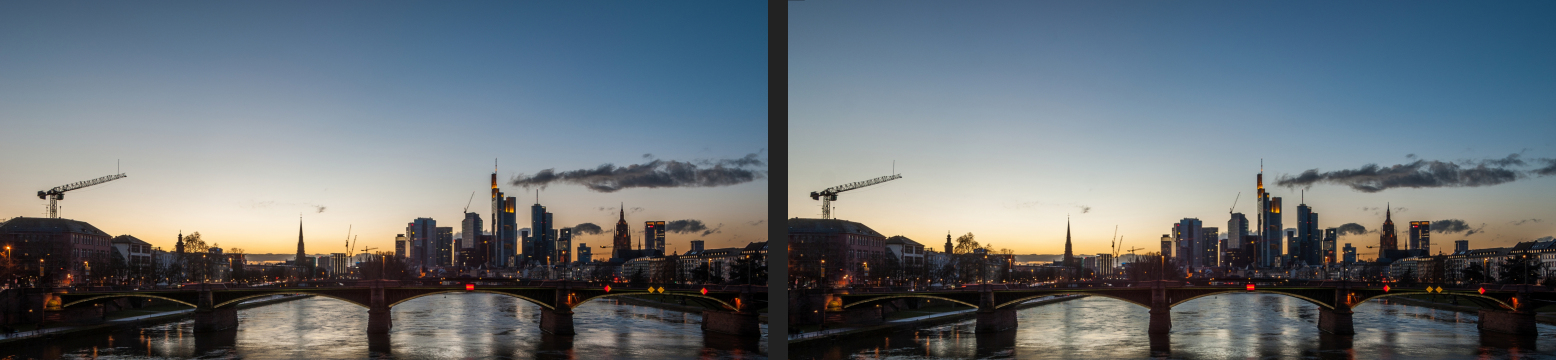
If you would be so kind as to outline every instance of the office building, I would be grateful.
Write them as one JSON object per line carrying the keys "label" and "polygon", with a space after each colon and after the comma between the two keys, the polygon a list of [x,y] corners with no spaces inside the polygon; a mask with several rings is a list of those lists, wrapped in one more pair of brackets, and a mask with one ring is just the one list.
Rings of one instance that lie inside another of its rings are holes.
{"label": "office building", "polygon": [[1351,243],[1346,243],[1343,249],[1343,264],[1348,265],[1356,263],[1357,252],[1355,247],[1353,247]]}
{"label": "office building", "polygon": [[580,243],[577,249],[577,255],[578,257],[577,261],[581,264],[587,264],[592,262],[592,252],[586,243]]}
{"label": "office building", "polygon": [[1463,253],[1468,251],[1468,240],[1458,240],[1454,242],[1455,246],[1455,253]]}
{"label": "office building", "polygon": [[1423,250],[1423,254],[1430,256],[1430,242],[1429,238],[1430,226],[1430,221],[1410,221],[1409,243],[1412,250],[1416,249]]}
{"label": "office building", "polygon": [[[1242,239],[1242,237],[1249,234],[1249,225],[1246,216],[1242,213],[1233,213],[1228,223],[1227,239]],[[1228,249],[1241,249],[1241,241],[1228,241]]]}
{"label": "office building", "polygon": [[552,263],[559,264],[567,264],[572,262],[571,233],[571,228],[558,229],[559,232],[558,239],[555,247],[557,252],[557,259]]}
{"label": "office building", "polygon": [[666,222],[662,221],[647,221],[645,224],[645,248],[653,252],[655,256],[662,256],[666,253],[665,242],[665,228]]}
{"label": "office building", "polygon": [[471,212],[467,212],[464,219],[461,224],[461,244],[460,248],[465,249],[474,248],[478,248],[478,243],[479,235],[483,234],[485,230],[483,226],[483,222],[479,214]]}
{"label": "office building", "polygon": [[1173,238],[1171,234],[1164,234],[1161,238],[1160,253],[1163,257],[1165,261],[1171,261],[1174,259],[1173,254]]}
{"label": "office building", "polygon": [[704,240],[693,240],[690,242],[691,248],[690,252],[700,252],[704,250]]}
{"label": "office building", "polygon": [[1323,264],[1333,264],[1337,262],[1336,253],[1337,228],[1329,228],[1324,230],[1324,234],[1322,246],[1323,252]]}
{"label": "office building", "polygon": [[395,257],[398,259],[405,259],[407,255],[406,253],[407,247],[407,237],[403,234],[397,234],[395,241]]}
{"label": "office building", "polygon": [[1202,227],[1200,237],[1197,241],[1201,247],[1197,256],[1201,257],[1200,266],[1209,267],[1214,267],[1219,265],[1221,261],[1220,254],[1220,248],[1219,229],[1216,227]]}
{"label": "office building", "polygon": [[429,218],[418,218],[407,224],[406,235],[408,239],[410,258],[413,264],[425,267],[435,266],[437,262],[434,256],[436,252],[436,247],[431,244],[436,241],[436,220]]}
{"label": "office building", "polygon": [[453,245],[453,227],[436,227],[437,233],[436,253],[435,257],[437,266],[452,266],[454,250]]}

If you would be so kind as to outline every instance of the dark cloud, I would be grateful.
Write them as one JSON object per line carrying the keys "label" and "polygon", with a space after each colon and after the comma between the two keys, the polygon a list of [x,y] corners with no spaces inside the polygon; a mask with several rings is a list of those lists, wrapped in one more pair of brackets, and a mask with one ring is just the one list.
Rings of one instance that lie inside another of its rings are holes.
{"label": "dark cloud", "polygon": [[574,234],[585,235],[597,235],[603,233],[604,230],[599,226],[595,224],[591,223],[583,223],[572,227],[572,231]]}
{"label": "dark cloud", "polygon": [[667,232],[674,233],[689,233],[703,231],[707,231],[708,229],[700,220],[687,219],[685,220],[678,220],[667,222],[665,229]]}
{"label": "dark cloud", "polygon": [[1554,239],[1556,239],[1556,237],[1550,236],[1544,236],[1546,237],[1542,237],[1535,240],[1538,241],[1542,242],[1546,241],[1550,241]]}
{"label": "dark cloud", "polygon": [[642,158],[647,159],[652,159],[654,158],[652,154],[650,153],[645,153],[642,157]]}
{"label": "dark cloud", "polygon": [[1307,170],[1296,176],[1284,175],[1275,181],[1275,185],[1291,188],[1299,187],[1307,188],[1319,183],[1329,183],[1350,186],[1353,190],[1370,193],[1395,188],[1474,187],[1496,185],[1514,181],[1532,174],[1536,176],[1556,175],[1556,159],[1533,159],[1537,161],[1551,163],[1549,167],[1529,171],[1515,168],[1529,165],[1519,154],[1515,153],[1505,158],[1448,162],[1433,160],[1417,160],[1411,163],[1381,167],[1375,164],[1368,164],[1359,168],[1320,173],[1317,169]]}
{"label": "dark cloud", "polygon": [[1458,233],[1462,232],[1467,236],[1482,232],[1485,224],[1482,224],[1478,227],[1473,228],[1464,221],[1457,219],[1450,219],[1430,222],[1432,232],[1447,233]]}
{"label": "dark cloud", "polygon": [[762,225],[760,224],[765,223],[765,220],[758,220],[754,221],[746,222],[748,225],[753,226]]}
{"label": "dark cloud", "polygon": [[1532,219],[1526,219],[1514,221],[1510,222],[1510,224],[1515,226],[1520,225],[1527,223],[1538,223],[1542,220],[1540,219],[1536,219],[1530,218]]}
{"label": "dark cloud", "polygon": [[1416,158],[1416,154],[1412,153],[1411,154],[1407,154],[1406,157],[1408,159],[1412,159]]}
{"label": "dark cloud", "polygon": [[593,191],[609,193],[628,188],[718,187],[741,184],[763,178],[766,174],[764,168],[765,162],[759,158],[760,152],[735,159],[680,161],[655,159],[646,163],[617,167],[612,164],[603,164],[596,168],[557,172],[553,169],[542,170],[532,175],[521,174],[513,178],[510,183],[524,188],[537,187],[543,188],[553,183],[569,183],[582,185]]}
{"label": "dark cloud", "polygon": [[701,236],[707,236],[716,233],[721,233],[721,230],[723,225],[724,224],[720,223],[713,228],[702,232]]}
{"label": "dark cloud", "polygon": [[1336,232],[1340,235],[1355,235],[1367,233],[1367,229],[1363,226],[1359,224],[1355,223],[1348,223],[1338,227]]}
{"label": "dark cloud", "polygon": [[326,208],[325,206],[315,205],[312,206],[317,209],[316,213],[320,213],[325,212]]}

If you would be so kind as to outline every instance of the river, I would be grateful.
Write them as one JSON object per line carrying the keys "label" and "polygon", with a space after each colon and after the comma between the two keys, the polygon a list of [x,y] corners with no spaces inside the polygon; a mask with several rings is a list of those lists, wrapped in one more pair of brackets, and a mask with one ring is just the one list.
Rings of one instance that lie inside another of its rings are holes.
{"label": "river", "polygon": [[482,293],[453,293],[413,299],[392,308],[393,328],[389,334],[373,336],[366,335],[367,309],[338,300],[317,297],[240,310],[238,329],[209,333],[194,333],[192,319],[135,328],[129,327],[109,332],[73,334],[23,347],[0,348],[0,358],[96,358],[100,359],[229,358],[321,359],[330,358],[440,359],[461,358],[586,359],[766,359],[766,324],[761,325],[764,335],[760,340],[704,332],[700,329],[701,315],[626,304],[609,299],[593,300],[574,309],[576,336],[552,336],[539,331],[539,306],[512,297]]}
{"label": "river", "polygon": [[1336,336],[1320,332],[1317,327],[1318,307],[1301,299],[1273,294],[1227,294],[1193,300],[1172,308],[1173,330],[1166,336],[1147,335],[1148,309],[1115,299],[1091,297],[1018,310],[1018,330],[991,334],[973,334],[974,321],[970,320],[883,335],[850,338],[840,341],[813,343],[789,349],[791,359],[927,359],[952,358],[1003,359],[1015,358],[1090,359],[1168,358],[1182,359],[1279,358],[1358,359],[1556,359],[1556,326],[1540,324],[1538,339],[1515,339],[1493,333],[1481,334],[1474,314],[1371,301],[1354,309],[1355,336]]}

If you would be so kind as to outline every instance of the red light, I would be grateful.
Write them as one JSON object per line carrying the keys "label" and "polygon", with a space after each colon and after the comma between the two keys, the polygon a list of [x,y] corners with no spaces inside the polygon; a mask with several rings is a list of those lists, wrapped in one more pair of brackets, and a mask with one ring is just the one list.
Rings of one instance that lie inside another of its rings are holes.
{"label": "red light", "polygon": [[1251,283],[1250,283],[1246,285],[1246,289],[1247,291],[1251,291],[1255,290],[1255,285]]}
{"label": "red light", "polygon": [[1383,289],[1384,289],[1385,292],[1389,292],[1390,290],[1390,286],[1386,284]]}
{"label": "red light", "polygon": [[609,291],[610,293],[611,287],[608,285],[607,285],[604,287],[604,291],[608,293]]}
{"label": "red light", "polygon": [[1478,289],[1479,294],[1484,295],[1485,291],[1486,290],[1482,287]]}
{"label": "red light", "polygon": [[472,284],[467,284],[469,283],[465,284],[465,290],[468,291],[473,291],[474,289],[474,285]]}
{"label": "red light", "polygon": [[701,292],[702,295],[707,295],[708,291],[706,288],[702,288],[700,292]]}

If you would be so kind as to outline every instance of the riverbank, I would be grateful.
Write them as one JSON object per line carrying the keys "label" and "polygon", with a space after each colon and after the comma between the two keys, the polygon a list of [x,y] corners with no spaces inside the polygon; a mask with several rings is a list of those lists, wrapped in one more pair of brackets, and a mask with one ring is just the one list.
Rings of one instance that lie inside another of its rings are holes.
{"label": "riverbank", "polygon": [[[671,297],[659,295],[632,295],[628,296],[624,296],[612,297],[623,303],[640,306],[652,307],[661,309],[685,312],[699,314],[708,309],[696,306],[682,305],[670,302],[658,301],[656,300],[670,300]],[[765,313],[759,316],[760,323],[768,323],[768,317]]]}
{"label": "riverbank", "polygon": [[[1447,303],[1443,303],[1404,296],[1387,297],[1381,300],[1397,304],[1413,306],[1418,306],[1440,310],[1444,310],[1461,312],[1473,314],[1478,314],[1481,308],[1472,306],[1458,305]],[[1556,314],[1550,313],[1536,313],[1536,321],[1543,324],[1556,325]]]}
{"label": "riverbank", "polygon": [[[819,332],[807,332],[790,337],[788,342],[791,346],[803,343],[824,340],[837,340],[848,337],[879,334],[961,321],[972,318],[976,315],[976,309],[971,308],[928,315],[889,320],[877,325],[831,329]],[[1028,302],[1016,305],[1015,309],[1022,309],[1077,299],[1087,295],[1067,295],[1052,298]]]}
{"label": "riverbank", "polygon": [[[113,318],[97,324],[61,326],[19,332],[7,334],[0,334],[0,347],[10,346],[27,340],[40,339],[49,339],[61,336],[116,328],[122,326],[141,326],[177,320],[193,315],[195,308],[184,308],[177,310],[165,311],[149,314]],[[245,309],[307,298],[314,295],[282,295],[276,298],[247,301],[234,306],[238,309]],[[137,310],[131,309],[124,312],[132,312]]]}

